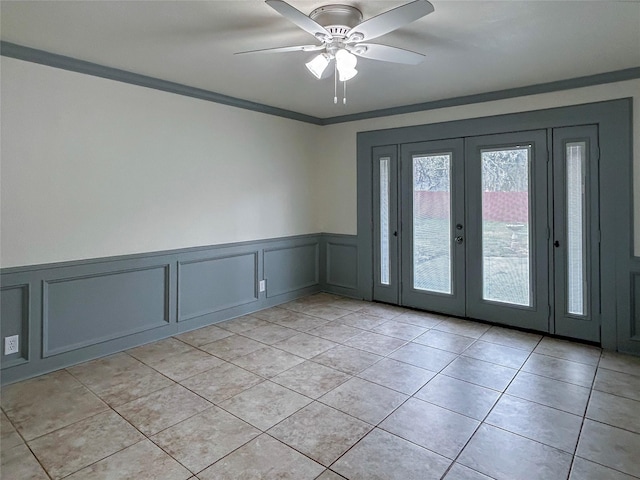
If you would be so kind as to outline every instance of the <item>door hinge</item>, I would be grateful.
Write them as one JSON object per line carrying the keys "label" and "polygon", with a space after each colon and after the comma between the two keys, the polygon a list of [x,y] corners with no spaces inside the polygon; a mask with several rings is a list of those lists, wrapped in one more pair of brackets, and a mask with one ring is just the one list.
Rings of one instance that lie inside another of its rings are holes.
{"label": "door hinge", "polygon": [[548,241],[551,237],[551,231],[550,227],[547,227],[547,239]]}
{"label": "door hinge", "polygon": [[597,235],[598,244],[601,244],[601,232],[602,231],[598,230]]}

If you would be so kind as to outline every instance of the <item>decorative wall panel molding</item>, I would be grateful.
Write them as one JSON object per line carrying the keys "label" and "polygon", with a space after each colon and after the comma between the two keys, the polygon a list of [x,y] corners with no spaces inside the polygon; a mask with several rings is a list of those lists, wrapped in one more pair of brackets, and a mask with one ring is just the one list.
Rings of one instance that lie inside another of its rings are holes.
{"label": "decorative wall panel molding", "polygon": [[327,285],[353,289],[357,288],[357,246],[344,243],[327,242],[326,260],[327,280]]}
{"label": "decorative wall panel molding", "polygon": [[259,300],[257,288],[258,276],[258,250],[246,253],[216,257],[184,262],[178,262],[178,321],[183,321],[229,308],[254,302]]}
{"label": "decorative wall panel molding", "polygon": [[268,298],[292,292],[308,287],[319,285],[320,280],[319,269],[319,241],[292,246],[267,249],[264,252],[264,275],[267,282],[267,294]]}
{"label": "decorative wall panel molding", "polygon": [[43,357],[47,357],[105,341],[162,326],[170,322],[169,301],[169,264],[162,264],[144,268],[116,271],[48,280],[43,281]]}
{"label": "decorative wall panel molding", "polygon": [[323,289],[328,292],[355,298],[362,298],[358,293],[358,249],[357,236],[352,235],[334,234],[323,234],[322,263]]}

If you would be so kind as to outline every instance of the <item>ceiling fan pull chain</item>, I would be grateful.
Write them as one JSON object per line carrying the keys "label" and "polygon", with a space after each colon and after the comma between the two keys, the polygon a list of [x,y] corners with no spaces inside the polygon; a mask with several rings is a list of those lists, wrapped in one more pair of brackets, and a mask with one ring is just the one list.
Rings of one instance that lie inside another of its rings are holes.
{"label": "ceiling fan pull chain", "polygon": [[347,81],[344,81],[343,84],[343,105],[346,105],[346,97]]}
{"label": "ceiling fan pull chain", "polygon": [[334,62],[334,104],[337,104],[337,91],[338,77],[337,66],[337,62]]}

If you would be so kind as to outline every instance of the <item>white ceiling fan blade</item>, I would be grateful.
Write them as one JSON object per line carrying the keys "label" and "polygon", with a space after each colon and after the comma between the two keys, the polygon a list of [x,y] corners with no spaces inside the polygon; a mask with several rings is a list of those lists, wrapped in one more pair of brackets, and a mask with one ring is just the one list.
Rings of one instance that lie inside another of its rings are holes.
{"label": "white ceiling fan blade", "polygon": [[290,21],[302,29],[313,35],[320,40],[325,36],[330,38],[331,34],[322,26],[310,18],[306,15],[287,3],[281,0],[265,0],[268,5]]}
{"label": "white ceiling fan blade", "polygon": [[[380,44],[358,43],[352,50],[353,53],[361,57],[370,59],[405,64],[416,65],[424,61],[425,55],[415,52],[395,47]],[[366,48],[363,52],[362,46]]]}
{"label": "white ceiling fan blade", "polygon": [[325,49],[325,45],[300,45],[298,46],[291,46],[272,48],[254,50],[250,51],[236,52],[235,55],[247,54],[260,53],[278,53],[299,51],[308,52],[317,51]]}
{"label": "white ceiling fan blade", "polygon": [[417,20],[433,12],[435,7],[427,0],[416,0],[412,2],[398,7],[378,15],[365,21],[354,27],[347,33],[347,38],[351,37],[355,34],[361,34],[362,38],[359,38],[355,41],[369,40],[383,35]]}

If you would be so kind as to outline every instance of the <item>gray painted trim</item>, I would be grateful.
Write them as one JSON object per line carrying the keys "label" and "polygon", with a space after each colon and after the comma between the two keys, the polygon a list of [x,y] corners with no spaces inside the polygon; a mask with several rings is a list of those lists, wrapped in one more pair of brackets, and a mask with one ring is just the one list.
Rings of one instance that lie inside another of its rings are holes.
{"label": "gray painted trim", "polygon": [[395,107],[326,118],[321,118],[221,94],[210,91],[110,67],[4,41],[0,41],[0,55],[62,69],[168,92],[257,112],[281,117],[321,126],[451,107],[565,90],[640,78],[640,67],[636,67],[586,76],[501,90]]}
{"label": "gray painted trim", "polygon": [[237,98],[210,91],[135,73],[44,51],[2,41],[0,45],[0,54],[4,56],[80,73],[150,88],[244,109],[304,122],[319,125],[323,124],[321,120],[315,117],[292,111]]}
{"label": "gray painted trim", "polygon": [[598,74],[520,87],[451,98],[416,104],[395,107],[348,115],[339,116],[323,119],[322,125],[328,125],[411,113],[471,104],[487,102],[525,96],[547,93],[635,79],[640,78],[640,66],[626,69]]}

